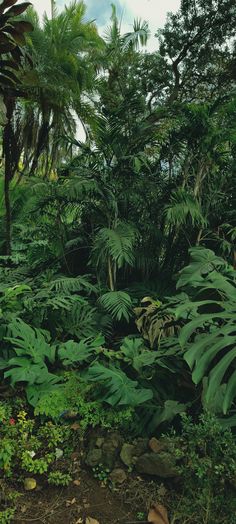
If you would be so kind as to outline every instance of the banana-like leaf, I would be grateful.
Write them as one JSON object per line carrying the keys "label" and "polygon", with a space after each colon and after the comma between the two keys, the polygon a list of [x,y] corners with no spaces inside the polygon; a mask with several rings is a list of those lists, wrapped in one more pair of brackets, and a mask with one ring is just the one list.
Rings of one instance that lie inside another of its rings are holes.
{"label": "banana-like leaf", "polygon": [[0,13],[4,12],[4,10],[14,5],[19,0],[3,0],[0,6]]}
{"label": "banana-like leaf", "polygon": [[32,5],[31,2],[24,2],[21,4],[17,5],[13,5],[6,13],[7,16],[9,17],[13,17],[18,16],[25,12],[28,7]]}

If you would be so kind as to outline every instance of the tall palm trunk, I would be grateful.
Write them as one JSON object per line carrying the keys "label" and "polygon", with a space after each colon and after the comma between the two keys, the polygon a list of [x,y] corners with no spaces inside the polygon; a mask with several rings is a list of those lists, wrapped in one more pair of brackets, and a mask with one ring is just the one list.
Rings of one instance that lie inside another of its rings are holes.
{"label": "tall palm trunk", "polygon": [[17,144],[13,128],[13,124],[12,122],[15,105],[15,98],[5,97],[4,100],[7,110],[6,114],[7,118],[7,123],[5,126],[3,136],[3,154],[5,161],[4,184],[5,213],[6,224],[5,229],[5,255],[10,257],[11,253],[11,215],[10,192],[10,183],[14,175],[18,164],[19,156]]}

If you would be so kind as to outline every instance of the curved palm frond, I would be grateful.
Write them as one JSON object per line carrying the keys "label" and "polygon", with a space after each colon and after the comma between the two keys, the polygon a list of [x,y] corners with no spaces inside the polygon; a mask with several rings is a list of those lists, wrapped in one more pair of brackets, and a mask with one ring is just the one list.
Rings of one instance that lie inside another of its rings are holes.
{"label": "curved palm frond", "polygon": [[182,189],[179,189],[172,194],[169,205],[166,206],[165,213],[166,223],[173,226],[181,226],[185,224],[189,221],[194,225],[206,226],[206,220],[203,215],[202,210],[200,204],[194,196],[190,193]]}

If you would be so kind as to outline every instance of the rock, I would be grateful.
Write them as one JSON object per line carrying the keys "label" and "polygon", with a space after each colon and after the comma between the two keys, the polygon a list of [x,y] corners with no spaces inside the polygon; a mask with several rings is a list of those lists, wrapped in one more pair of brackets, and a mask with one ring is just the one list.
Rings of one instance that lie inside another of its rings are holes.
{"label": "rock", "polygon": [[33,478],[25,478],[24,483],[24,489],[27,491],[31,491],[35,489],[37,485],[37,483],[35,479]]}
{"label": "rock", "polygon": [[119,435],[115,434],[112,434],[108,435],[102,447],[102,462],[105,466],[111,470],[114,466],[116,461],[119,454],[119,450],[121,445],[121,440]]}
{"label": "rock", "polygon": [[116,468],[111,472],[110,477],[111,481],[115,484],[120,484],[124,483],[127,479],[127,476],[124,470],[120,468]]}
{"label": "rock", "polygon": [[136,454],[135,450],[135,446],[131,444],[125,443],[124,443],[121,450],[120,455],[120,457],[122,461],[127,467],[131,467],[134,463],[134,458]]}
{"label": "rock", "polygon": [[151,451],[155,453],[159,453],[165,450],[167,446],[166,447],[166,443],[163,440],[163,439],[158,440],[158,439],[154,437],[150,439],[148,445],[149,443],[149,449],[150,447]]}
{"label": "rock", "polygon": [[89,450],[85,461],[88,466],[93,467],[97,466],[98,465],[102,462],[102,450],[98,448],[94,448],[94,449]]}
{"label": "rock", "polygon": [[149,440],[146,438],[138,438],[135,444],[135,455],[138,456],[142,455],[143,454],[147,451],[148,451],[148,444]]}
{"label": "rock", "polygon": [[75,431],[79,431],[81,428],[80,424],[78,422],[74,422],[70,427],[71,430]]}
{"label": "rock", "polygon": [[123,439],[119,433],[113,432],[115,433],[112,433],[108,434],[106,438],[105,443],[107,443],[109,442],[111,446],[113,446],[115,448],[120,448],[122,444]]}
{"label": "rock", "polygon": [[103,437],[99,437],[97,438],[95,443],[96,447],[100,448],[103,446],[105,439]]}
{"label": "rock", "polygon": [[88,451],[86,455],[85,463],[92,468],[97,466],[100,464],[107,468],[111,470],[115,467],[116,461],[119,456],[119,452],[122,445],[122,440],[123,440],[119,434],[115,432],[109,433],[105,437],[100,434],[95,434],[91,435],[88,446]]}
{"label": "rock", "polygon": [[169,453],[165,452],[159,453],[146,453],[140,456],[137,460],[135,465],[136,469],[139,473],[157,476],[161,478],[170,478],[178,476],[178,471],[177,471],[175,458]]}

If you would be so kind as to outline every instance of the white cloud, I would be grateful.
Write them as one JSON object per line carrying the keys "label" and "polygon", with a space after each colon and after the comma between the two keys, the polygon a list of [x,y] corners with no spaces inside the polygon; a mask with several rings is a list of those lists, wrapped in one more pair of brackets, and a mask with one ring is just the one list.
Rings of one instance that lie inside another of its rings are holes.
{"label": "white cloud", "polygon": [[[171,11],[176,12],[180,5],[180,0],[123,0],[124,9],[129,12],[129,19],[130,15],[134,18],[140,18],[148,21],[151,33],[151,37],[149,41],[148,48],[149,51],[153,51],[157,48],[157,44],[155,36],[157,29],[163,27],[165,22],[167,13]],[[124,15],[124,19],[126,18]]]}
{"label": "white cloud", "polygon": [[[120,4],[122,5],[124,10],[122,28],[125,33],[131,30],[131,25],[134,18],[140,18],[148,21],[152,36],[149,41],[148,49],[151,51],[156,49],[157,45],[156,40],[154,36],[157,29],[164,26],[166,16],[168,11],[176,12],[180,4],[180,0],[120,0]],[[50,13],[51,0],[31,0],[35,8],[41,17],[45,10],[49,15]],[[96,7],[97,12],[100,0],[94,0]],[[64,4],[63,0],[57,0],[57,6]],[[103,31],[104,27],[100,27],[100,31]],[[108,4],[111,5],[111,0],[108,0]],[[90,12],[92,2],[90,1]],[[109,20],[107,20],[107,25],[109,24]]]}
{"label": "white cloud", "polygon": [[31,0],[34,7],[41,17],[46,10],[49,15],[50,11],[50,0]]}

